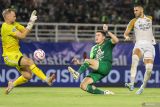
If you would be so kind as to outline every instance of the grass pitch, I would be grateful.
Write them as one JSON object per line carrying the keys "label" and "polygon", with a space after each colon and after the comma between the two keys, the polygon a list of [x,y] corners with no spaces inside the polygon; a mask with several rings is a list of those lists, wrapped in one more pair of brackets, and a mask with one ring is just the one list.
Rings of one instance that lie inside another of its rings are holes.
{"label": "grass pitch", "polygon": [[[111,90],[117,94],[113,95],[109,95],[107,96],[101,95],[96,95],[90,94],[81,90],[78,88],[50,88],[45,87],[41,88],[15,88],[9,95],[5,95],[4,92],[4,88],[0,88],[0,107],[142,107],[142,103],[147,102],[160,102],[160,89],[158,88],[146,88],[144,93],[141,95],[135,95],[136,90],[131,92],[124,88],[107,88],[109,90]],[[105,90],[106,88],[105,88],[101,88]],[[160,104],[159,106],[156,107],[160,107]]]}

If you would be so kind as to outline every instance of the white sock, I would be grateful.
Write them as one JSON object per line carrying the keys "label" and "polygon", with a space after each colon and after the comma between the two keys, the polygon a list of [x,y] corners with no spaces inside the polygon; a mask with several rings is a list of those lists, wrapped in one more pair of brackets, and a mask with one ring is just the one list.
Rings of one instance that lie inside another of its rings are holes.
{"label": "white sock", "polygon": [[145,88],[149,79],[150,79],[152,70],[153,68],[153,64],[149,63],[145,65],[146,70],[145,73],[143,83],[141,87],[141,88]]}
{"label": "white sock", "polygon": [[137,68],[139,61],[139,57],[137,55],[133,55],[132,58],[132,62],[131,69],[130,74],[131,72],[131,85],[134,85],[136,73],[137,73]]}

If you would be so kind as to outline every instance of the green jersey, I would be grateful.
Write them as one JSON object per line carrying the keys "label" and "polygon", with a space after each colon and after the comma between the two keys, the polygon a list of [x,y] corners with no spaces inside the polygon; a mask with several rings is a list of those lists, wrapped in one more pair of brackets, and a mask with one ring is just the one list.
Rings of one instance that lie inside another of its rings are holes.
{"label": "green jersey", "polygon": [[90,58],[93,59],[95,59],[99,61],[105,61],[106,62],[107,61],[112,62],[112,52],[115,45],[115,43],[114,45],[111,41],[111,39],[107,39],[109,40],[105,40],[103,44],[100,45],[96,44],[96,45],[92,47],[90,54]]}

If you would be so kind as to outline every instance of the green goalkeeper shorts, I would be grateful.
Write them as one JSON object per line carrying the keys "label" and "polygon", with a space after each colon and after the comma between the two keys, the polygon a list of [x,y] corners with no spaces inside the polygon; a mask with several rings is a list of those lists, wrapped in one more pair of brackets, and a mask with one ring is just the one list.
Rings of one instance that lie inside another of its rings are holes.
{"label": "green goalkeeper shorts", "polygon": [[89,76],[88,74],[87,77],[91,77],[93,80],[95,84],[98,80],[99,81],[109,74],[110,71],[112,67],[112,63],[110,62],[99,61],[99,65],[98,70],[94,71],[90,73],[89,72]]}

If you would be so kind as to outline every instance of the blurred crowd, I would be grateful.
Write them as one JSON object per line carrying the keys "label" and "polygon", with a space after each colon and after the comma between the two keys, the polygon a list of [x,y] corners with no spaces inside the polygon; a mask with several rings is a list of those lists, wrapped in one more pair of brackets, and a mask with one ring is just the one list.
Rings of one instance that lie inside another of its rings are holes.
{"label": "blurred crowd", "polygon": [[[38,22],[52,22],[73,23],[101,23],[120,24],[124,24],[128,23],[128,21],[134,17],[133,10],[133,0],[0,0],[0,12],[1,12],[6,8],[10,7],[11,8],[15,8],[17,11],[17,20],[23,22],[24,22],[28,21],[32,10],[35,9],[38,11]],[[142,2],[144,1],[145,5],[145,13],[148,15],[152,15],[154,20],[153,24],[158,24],[160,21],[160,3],[158,0],[141,0]],[[1,14],[0,19],[1,20],[3,20],[2,16]]]}

